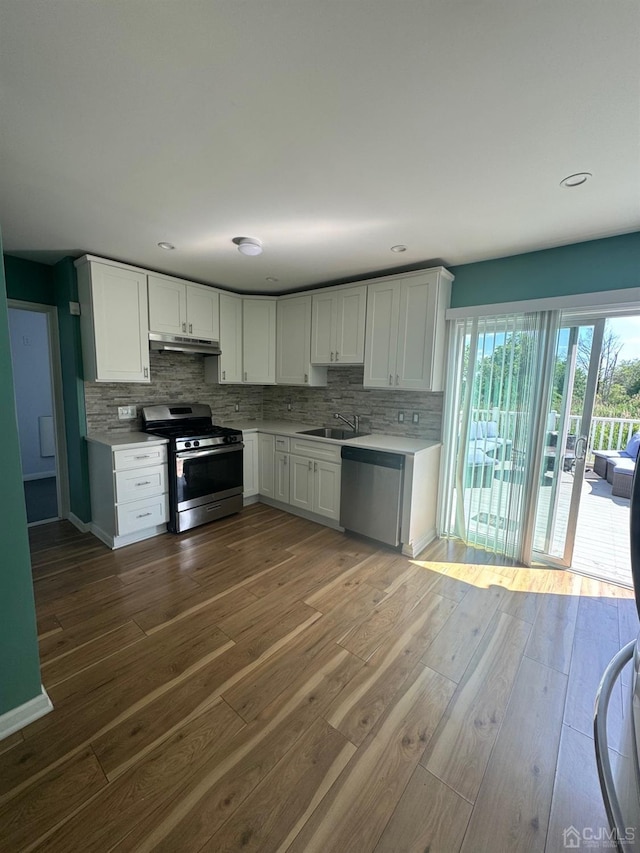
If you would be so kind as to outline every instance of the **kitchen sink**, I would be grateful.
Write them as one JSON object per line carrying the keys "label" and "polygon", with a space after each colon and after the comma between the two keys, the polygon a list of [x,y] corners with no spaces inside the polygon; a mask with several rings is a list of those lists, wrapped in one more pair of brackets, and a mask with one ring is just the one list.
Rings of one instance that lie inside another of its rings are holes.
{"label": "kitchen sink", "polygon": [[333,428],[318,428],[298,432],[297,434],[308,435],[320,437],[337,440],[347,440],[371,434],[366,432],[355,432],[349,429]]}

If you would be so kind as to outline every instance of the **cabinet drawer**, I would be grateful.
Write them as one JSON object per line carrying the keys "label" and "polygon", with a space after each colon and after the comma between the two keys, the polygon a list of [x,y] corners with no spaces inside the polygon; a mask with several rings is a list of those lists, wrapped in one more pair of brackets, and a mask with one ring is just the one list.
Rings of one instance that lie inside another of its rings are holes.
{"label": "cabinet drawer", "polygon": [[117,533],[121,536],[147,528],[163,524],[168,521],[168,496],[164,494],[153,498],[131,502],[117,506]]}
{"label": "cabinet drawer", "polygon": [[152,445],[148,447],[142,447],[119,450],[114,451],[114,466],[116,471],[132,468],[137,468],[166,463],[167,459],[167,447],[164,445]]}
{"label": "cabinet drawer", "polygon": [[165,465],[156,465],[151,467],[139,468],[117,472],[115,476],[116,484],[116,503],[121,503],[132,500],[137,500],[162,494],[167,491],[167,469]]}
{"label": "cabinet drawer", "polygon": [[337,444],[311,441],[302,439],[292,438],[290,450],[292,453],[311,457],[318,460],[340,462],[341,458],[341,445]]}
{"label": "cabinet drawer", "polygon": [[290,438],[285,436],[275,436],[275,451],[285,452],[289,452],[290,448]]}

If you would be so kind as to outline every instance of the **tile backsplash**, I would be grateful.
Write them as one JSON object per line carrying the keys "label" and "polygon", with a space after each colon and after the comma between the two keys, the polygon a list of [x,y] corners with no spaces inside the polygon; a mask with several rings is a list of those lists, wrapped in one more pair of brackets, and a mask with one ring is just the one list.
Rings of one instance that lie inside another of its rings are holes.
{"label": "tile backsplash", "polygon": [[[304,421],[319,426],[337,426],[332,414],[339,412],[351,420],[354,413],[361,417],[361,428],[367,431],[434,440],[441,439],[443,394],[411,391],[391,391],[363,388],[364,367],[360,366],[342,367],[328,367],[328,383],[326,387],[312,388],[293,386],[265,386],[263,390],[263,415],[265,419]],[[411,422],[414,411],[418,413],[420,422],[416,425]],[[398,411],[404,411],[405,423],[398,423]]]}
{"label": "tile backsplash", "polygon": [[[360,415],[362,428],[374,432],[437,440],[441,438],[443,394],[408,391],[388,391],[363,388],[363,366],[328,368],[328,385],[322,388],[290,386],[213,385],[204,382],[204,357],[200,355],[151,351],[150,356],[151,383],[84,383],[88,433],[130,432],[142,429],[141,410],[142,406],[175,401],[209,403],[216,423],[258,419],[302,421],[313,426],[334,425],[333,412],[339,412],[351,419],[354,413]],[[138,417],[134,420],[118,421],[117,406],[136,404]],[[419,425],[411,423],[414,411],[419,414]],[[405,422],[398,422],[398,411],[405,411]]]}
{"label": "tile backsplash", "polygon": [[[262,417],[262,386],[216,385],[204,383],[204,355],[150,351],[150,372],[152,379],[151,384],[127,383],[84,383],[87,427],[89,433],[124,432],[136,431],[142,429],[141,410],[143,406],[176,401],[206,403],[211,406],[214,422],[228,421],[234,418],[257,419]],[[135,404],[138,416],[136,420],[118,421],[117,406]],[[235,412],[235,404],[239,404],[239,412]]]}

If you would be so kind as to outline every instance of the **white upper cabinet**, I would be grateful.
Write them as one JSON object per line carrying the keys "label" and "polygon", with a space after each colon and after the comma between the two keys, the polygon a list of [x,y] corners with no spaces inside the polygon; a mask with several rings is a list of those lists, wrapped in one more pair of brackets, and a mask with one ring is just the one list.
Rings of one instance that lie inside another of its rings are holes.
{"label": "white upper cabinet", "polygon": [[442,267],[387,279],[368,286],[364,386],[391,389],[398,388],[425,391],[443,391],[444,370],[445,313],[449,304],[452,275]]}
{"label": "white upper cabinet", "polygon": [[137,382],[146,383],[150,382],[149,365],[147,291],[146,273],[93,260],[89,255],[76,261],[81,315],[80,321],[85,379],[89,381],[108,382]]}
{"label": "white upper cabinet", "polygon": [[276,378],[276,298],[253,298],[243,297],[243,381],[252,384],[275,384]]}
{"label": "white upper cabinet", "polygon": [[243,339],[242,328],[242,297],[229,294],[220,293],[220,344],[221,354],[217,359],[219,371],[218,379],[222,383],[241,383],[243,378],[242,365],[242,343]]}
{"label": "white upper cabinet", "polygon": [[161,334],[176,335],[209,340],[218,340],[220,332],[218,292],[209,287],[188,283],[167,277],[148,275],[149,297],[149,323],[150,331]]}
{"label": "white upper cabinet", "polygon": [[310,295],[292,297],[280,298],[277,304],[277,311],[276,380],[278,384],[318,386],[316,385],[326,385],[326,368],[311,366],[311,334],[312,300]]}
{"label": "white upper cabinet", "polygon": [[367,286],[357,286],[313,294],[312,331],[312,352],[311,361],[315,364],[361,364],[364,360],[365,323],[367,299]]}

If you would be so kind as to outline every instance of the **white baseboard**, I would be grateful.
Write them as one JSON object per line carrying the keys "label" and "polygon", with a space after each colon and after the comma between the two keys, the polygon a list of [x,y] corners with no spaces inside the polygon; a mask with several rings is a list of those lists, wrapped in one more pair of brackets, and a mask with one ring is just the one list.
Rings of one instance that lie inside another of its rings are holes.
{"label": "white baseboard", "polygon": [[248,506],[259,502],[259,496],[257,494],[249,496],[243,497],[243,506]]}
{"label": "white baseboard", "polygon": [[27,525],[28,528],[30,528],[59,521],[61,517],[58,516],[34,522],[29,522]]}
{"label": "white baseboard", "polygon": [[331,528],[344,533],[344,528],[339,525],[338,521],[326,517],[303,509],[301,508],[272,499],[260,494],[259,499],[260,502],[289,513]]}
{"label": "white baseboard", "polygon": [[90,524],[83,522],[74,514],[70,512],[68,516],[68,520],[81,532],[89,532],[90,528]]}
{"label": "white baseboard", "polygon": [[435,528],[431,528],[419,539],[414,542],[411,542],[402,546],[402,554],[411,558],[415,558],[432,542],[437,538],[437,532]]}
{"label": "white baseboard", "polygon": [[53,710],[53,705],[46,692],[44,686],[41,686],[41,693],[32,699],[0,716],[0,740],[5,738],[28,725]]}
{"label": "white baseboard", "polygon": [[23,474],[23,481],[31,481],[41,479],[45,479],[54,478],[57,476],[57,472],[54,469],[53,471],[33,473],[31,474]]}
{"label": "white baseboard", "polygon": [[167,533],[167,524],[162,524],[133,533],[117,536],[111,535],[92,522],[89,526],[90,532],[106,545],[113,550],[160,535]]}

